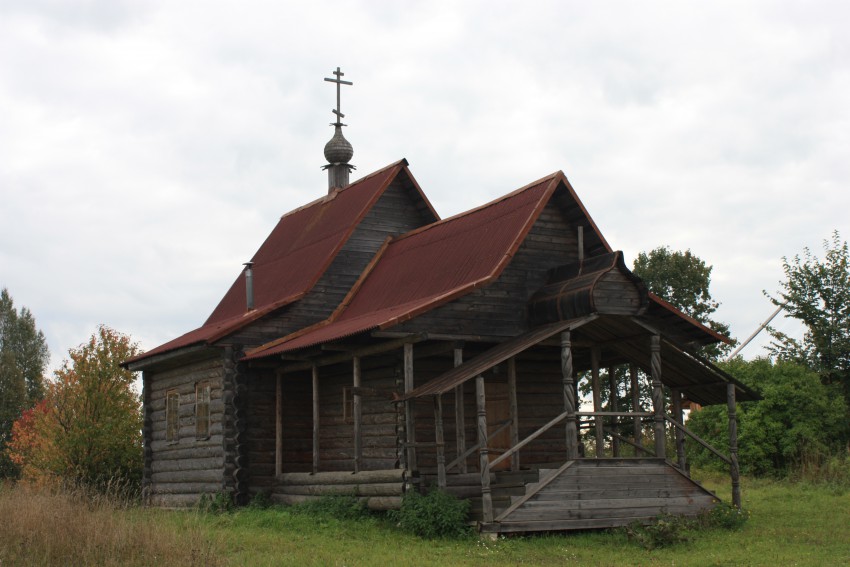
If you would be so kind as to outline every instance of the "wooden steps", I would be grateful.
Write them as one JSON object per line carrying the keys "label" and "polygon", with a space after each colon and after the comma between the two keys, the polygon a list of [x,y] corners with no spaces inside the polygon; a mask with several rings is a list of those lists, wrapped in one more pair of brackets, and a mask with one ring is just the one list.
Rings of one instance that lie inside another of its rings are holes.
{"label": "wooden steps", "polygon": [[[685,476],[664,459],[580,459],[566,463],[561,469],[545,469],[512,473],[513,477],[501,477],[502,472],[496,475],[493,493],[495,522],[480,525],[483,532],[504,533],[590,529],[623,526],[635,521],[647,522],[662,513],[676,515],[695,516],[701,511],[713,507],[717,500],[716,496]],[[473,501],[472,515],[480,520],[481,515],[480,497]],[[525,482],[523,493],[517,494],[515,484],[519,480]]]}

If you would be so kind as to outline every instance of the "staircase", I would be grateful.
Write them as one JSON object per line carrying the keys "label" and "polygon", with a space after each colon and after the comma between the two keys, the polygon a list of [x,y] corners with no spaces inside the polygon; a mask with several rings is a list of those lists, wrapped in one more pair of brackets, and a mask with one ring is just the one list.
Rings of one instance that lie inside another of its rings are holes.
{"label": "staircase", "polygon": [[[491,485],[494,511],[494,522],[480,525],[483,532],[504,533],[574,530],[623,526],[635,521],[648,521],[662,513],[677,515],[694,516],[703,510],[710,509],[718,500],[716,496],[686,476],[664,459],[581,459],[567,462],[558,469],[543,469],[536,471],[496,472]],[[480,497],[473,500],[471,513],[478,521],[482,518]]]}

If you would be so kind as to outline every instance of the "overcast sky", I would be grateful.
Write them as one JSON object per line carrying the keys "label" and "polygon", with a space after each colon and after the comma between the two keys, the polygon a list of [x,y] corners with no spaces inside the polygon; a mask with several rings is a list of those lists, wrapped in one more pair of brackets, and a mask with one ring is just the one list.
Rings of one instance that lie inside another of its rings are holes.
{"label": "overcast sky", "polygon": [[[693,252],[713,266],[712,293],[722,304],[716,318],[731,324],[732,334],[745,339],[774,309],[761,290],[775,291],[782,276],[781,257],[798,254],[807,246],[822,257],[822,242],[835,230],[850,238],[850,4],[843,2],[553,2],[443,1],[284,2],[0,0],[0,287],[7,287],[17,305],[29,307],[48,340],[54,368],[101,323],[132,335],[146,350],[201,325],[282,214],[327,192],[322,147],[332,134],[334,87],[322,80],[338,65],[355,85],[343,89],[342,107],[359,177],[403,157],[440,215],[446,217],[484,203],[559,169],[564,171],[612,247],[623,250],[630,266],[637,253],[662,245]],[[749,359],[763,353],[758,343],[743,352]],[[800,333],[798,324],[783,321],[783,330]]]}

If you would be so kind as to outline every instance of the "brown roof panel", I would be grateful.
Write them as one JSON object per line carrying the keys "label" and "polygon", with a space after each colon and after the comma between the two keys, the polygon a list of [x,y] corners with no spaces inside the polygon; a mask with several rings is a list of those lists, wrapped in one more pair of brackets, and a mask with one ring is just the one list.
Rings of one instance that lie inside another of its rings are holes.
{"label": "brown roof panel", "polygon": [[[155,348],[129,361],[134,362],[196,343],[214,341],[275,310],[299,299],[313,287],[362,219],[384,191],[401,171],[407,172],[406,161],[401,160],[328,195],[283,215],[273,230],[252,258],[253,266],[255,310],[246,311],[245,275],[240,274],[203,326]],[[425,205],[436,216],[426,199]]]}
{"label": "brown roof panel", "polygon": [[385,328],[404,321],[491,282],[511,259],[563,176],[554,174],[479,208],[413,231],[391,242],[367,277],[360,284],[360,288],[336,320],[311,332],[283,342],[277,340],[271,348],[260,347],[248,353],[248,359],[276,354],[340,338],[374,328]]}

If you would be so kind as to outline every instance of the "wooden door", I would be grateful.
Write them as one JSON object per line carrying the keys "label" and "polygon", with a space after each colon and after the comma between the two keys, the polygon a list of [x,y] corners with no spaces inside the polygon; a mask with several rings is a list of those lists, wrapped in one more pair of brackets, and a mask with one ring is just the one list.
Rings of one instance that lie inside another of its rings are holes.
{"label": "wooden door", "polygon": [[[485,390],[488,437],[501,426],[506,420],[510,419],[510,404],[507,383],[492,382],[486,382]],[[493,460],[510,448],[510,426],[506,428],[488,440],[489,460]],[[511,460],[507,459],[491,470],[508,470],[511,464]]]}

